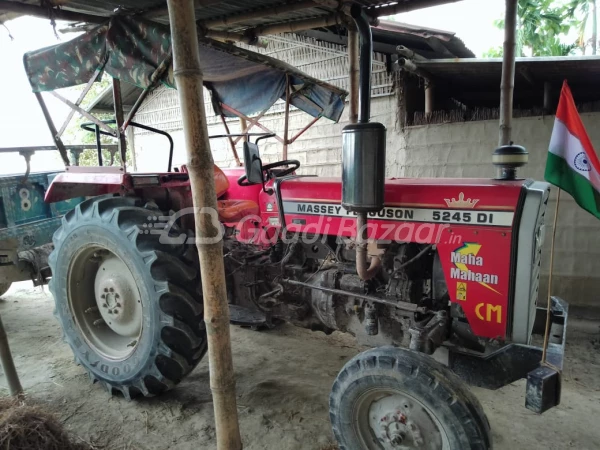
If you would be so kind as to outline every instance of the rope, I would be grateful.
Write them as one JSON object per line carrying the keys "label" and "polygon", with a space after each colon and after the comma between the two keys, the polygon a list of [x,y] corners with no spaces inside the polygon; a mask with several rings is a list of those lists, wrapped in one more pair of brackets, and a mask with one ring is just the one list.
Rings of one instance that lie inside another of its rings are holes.
{"label": "rope", "polygon": [[9,37],[11,41],[14,41],[14,38],[11,33],[10,30],[6,24],[2,22],[0,25],[1,25],[5,28],[8,33],[8,37]]}
{"label": "rope", "polygon": [[543,347],[541,363],[555,369],[555,367],[546,362],[547,354],[547,350],[549,342],[549,337],[551,325],[551,297],[552,281],[554,257],[555,240],[559,207],[561,189],[559,187],[557,195],[555,211],[551,244],[550,259],[550,265],[548,285],[547,306],[547,313]]}

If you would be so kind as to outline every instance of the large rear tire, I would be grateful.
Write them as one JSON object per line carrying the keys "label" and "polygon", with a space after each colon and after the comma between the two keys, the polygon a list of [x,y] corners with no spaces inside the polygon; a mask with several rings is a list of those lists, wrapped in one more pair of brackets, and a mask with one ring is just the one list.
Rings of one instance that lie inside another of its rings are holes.
{"label": "large rear tire", "polygon": [[462,381],[450,370],[427,355],[409,350],[393,347],[382,347],[362,352],[347,363],[336,378],[330,396],[330,417],[334,433],[341,450],[381,450],[404,449],[435,450],[487,450],[492,448],[491,434],[488,421],[479,402]]}
{"label": "large rear tire", "polygon": [[4,283],[0,283],[0,297],[4,295],[10,288],[12,284],[11,282],[6,282]]}
{"label": "large rear tire", "polygon": [[158,235],[150,232],[151,225],[162,212],[144,207],[140,199],[125,197],[100,197],[85,201],[63,217],[62,225],[53,236],[54,250],[48,259],[53,275],[49,285],[56,304],[55,314],[63,329],[65,342],[69,344],[75,356],[75,361],[85,368],[93,382],[101,382],[109,392],[119,391],[128,399],[136,395],[152,396],[168,390],[181,381],[200,361],[207,350],[198,264],[194,246],[179,244],[160,244]]}

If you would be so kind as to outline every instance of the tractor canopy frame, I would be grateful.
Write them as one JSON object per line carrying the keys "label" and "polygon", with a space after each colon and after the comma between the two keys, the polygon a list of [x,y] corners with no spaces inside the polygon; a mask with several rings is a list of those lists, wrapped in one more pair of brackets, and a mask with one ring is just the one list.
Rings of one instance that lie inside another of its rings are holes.
{"label": "tractor canopy frame", "polygon": [[[156,23],[129,16],[113,16],[105,23],[70,41],[24,54],[24,64],[29,81],[43,112],[53,139],[68,170],[70,162],[61,137],[76,112],[90,121],[85,129],[95,132],[100,165],[102,165],[100,135],[106,135],[117,139],[122,169],[125,173],[126,149],[125,131],[131,126],[144,127],[132,121],[147,95],[161,83],[169,87],[175,87],[172,66],[171,36],[168,28]],[[343,112],[347,91],[314,78],[279,60],[229,44],[206,38],[199,38],[199,54],[203,62],[204,86],[210,91],[214,109],[223,122],[227,135],[231,135],[226,117],[240,118],[242,135],[247,134],[254,126],[273,135],[283,146],[282,159],[287,159],[287,147],[322,117],[338,122]],[[106,122],[80,106],[95,82],[99,81],[105,72],[113,77],[112,89],[115,120]],[[279,136],[259,121],[279,99],[285,101],[285,114],[283,136]],[[46,91],[72,109],[59,130],[55,127],[41,93]],[[313,117],[308,124],[293,136],[289,136],[289,116],[291,105]],[[121,87],[122,81],[143,89],[128,114],[124,115]],[[86,83],[76,102],[69,100],[55,90]],[[235,146],[244,136],[228,136],[233,157],[237,165],[242,165]],[[148,130],[164,134],[158,130],[144,126]]]}

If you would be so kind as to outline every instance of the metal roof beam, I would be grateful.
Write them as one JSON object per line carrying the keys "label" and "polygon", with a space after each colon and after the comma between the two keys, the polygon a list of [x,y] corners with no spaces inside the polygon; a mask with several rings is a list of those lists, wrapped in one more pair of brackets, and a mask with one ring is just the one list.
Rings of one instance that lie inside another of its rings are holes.
{"label": "metal roof beam", "polygon": [[319,5],[312,0],[307,0],[296,3],[286,4],[269,8],[265,8],[245,13],[207,20],[201,23],[207,28],[226,27],[238,23],[257,19],[289,13],[309,8],[318,7]]}

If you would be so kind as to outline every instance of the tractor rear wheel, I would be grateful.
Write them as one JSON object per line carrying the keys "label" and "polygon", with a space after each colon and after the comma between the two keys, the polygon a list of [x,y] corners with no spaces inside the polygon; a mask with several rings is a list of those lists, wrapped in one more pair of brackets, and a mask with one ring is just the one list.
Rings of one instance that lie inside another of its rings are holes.
{"label": "tractor rear wheel", "polygon": [[477,399],[460,379],[446,367],[425,354],[394,347],[383,347],[364,351],[348,362],[340,372],[333,385],[330,397],[330,417],[334,433],[341,450],[390,450],[394,449],[445,450],[487,450],[492,448],[490,427],[482,408]]}
{"label": "tractor rear wheel", "polygon": [[198,264],[194,246],[161,243],[158,234],[151,233],[150,229],[160,211],[144,207],[140,199],[125,197],[100,197],[85,201],[63,217],[62,225],[53,236],[54,249],[49,258],[52,275],[50,286],[56,305],[55,314],[63,329],[64,339],[70,346],[75,356],[75,361],[85,367],[92,381],[102,383],[109,392],[119,391],[127,398],[141,394],[145,396],[156,395],[174,386],[198,364],[207,350]]}
{"label": "tractor rear wheel", "polygon": [[0,283],[0,297],[4,295],[10,288],[12,284],[11,282],[6,282],[4,283]]}

